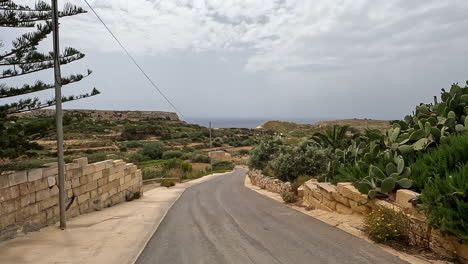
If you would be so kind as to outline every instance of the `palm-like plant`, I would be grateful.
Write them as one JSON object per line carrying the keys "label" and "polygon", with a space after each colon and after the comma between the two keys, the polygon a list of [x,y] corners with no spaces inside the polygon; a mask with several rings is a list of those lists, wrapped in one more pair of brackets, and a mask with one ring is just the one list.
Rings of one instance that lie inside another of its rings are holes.
{"label": "palm-like plant", "polygon": [[346,135],[349,130],[349,126],[334,125],[332,128],[330,128],[323,132],[318,132],[314,133],[311,139],[321,146],[325,148],[330,148],[333,150],[343,148],[347,146],[349,142],[349,137]]}

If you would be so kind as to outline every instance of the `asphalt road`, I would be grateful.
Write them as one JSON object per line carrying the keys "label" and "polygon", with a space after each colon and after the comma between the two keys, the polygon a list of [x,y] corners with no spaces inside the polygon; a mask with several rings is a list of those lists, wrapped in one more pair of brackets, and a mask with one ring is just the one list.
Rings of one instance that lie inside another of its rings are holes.
{"label": "asphalt road", "polygon": [[237,168],[235,172],[225,175],[187,189],[171,209],[139,258],[137,264],[160,263],[175,264],[188,263],[218,264],[227,263],[269,263],[298,263],[377,263],[381,264],[392,263],[407,263],[387,253],[378,247],[292,209],[269,198],[263,196],[245,187],[244,182],[246,170]]}

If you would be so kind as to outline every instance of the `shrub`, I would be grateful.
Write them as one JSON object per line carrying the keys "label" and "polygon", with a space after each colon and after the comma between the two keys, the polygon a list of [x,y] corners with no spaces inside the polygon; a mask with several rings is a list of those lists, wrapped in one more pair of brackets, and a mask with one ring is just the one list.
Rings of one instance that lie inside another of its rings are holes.
{"label": "shrub", "polygon": [[289,191],[283,191],[282,193],[281,191],[281,196],[284,202],[289,203],[293,203],[297,201],[297,199],[294,193]]}
{"label": "shrub", "polygon": [[169,160],[163,164],[163,169],[166,171],[168,171],[172,169],[180,169],[184,172],[187,173],[192,171],[192,165],[189,163],[182,161],[184,160],[178,159],[173,159]]}
{"label": "shrub", "polygon": [[158,170],[143,170],[143,174],[142,176],[143,180],[153,179],[158,178],[162,178],[164,175],[162,171]]}
{"label": "shrub", "polygon": [[380,243],[389,241],[393,240],[394,241],[400,240],[404,238],[405,228],[405,222],[401,213],[396,212],[389,209],[373,209],[369,214],[365,216],[365,224],[370,238],[375,241]]}
{"label": "shrub", "polygon": [[212,167],[213,171],[229,171],[234,169],[235,165],[235,164],[229,161],[222,161],[214,163]]}
{"label": "shrub", "polygon": [[296,178],[302,175],[308,175],[317,176],[325,171],[329,160],[329,149],[322,149],[312,144],[308,141],[305,141],[295,148],[282,148],[279,155],[276,156],[269,164],[275,177],[283,181],[295,182]]}
{"label": "shrub", "polygon": [[132,153],[128,154],[128,155],[126,159],[130,162],[135,164],[139,164],[139,163],[151,160],[151,158],[138,152],[134,152],[136,153]]}
{"label": "shrub", "polygon": [[443,231],[451,233],[462,239],[464,243],[468,243],[468,164],[467,162],[464,166],[460,167],[459,171],[454,173],[449,173],[445,176],[436,176],[428,181],[422,193],[421,198],[423,202],[423,207],[427,214],[427,218],[430,225]]}
{"label": "shrub", "polygon": [[241,156],[248,155],[249,154],[249,150],[244,149],[240,149],[238,152],[240,156],[241,154]]}
{"label": "shrub", "polygon": [[142,142],[138,141],[129,141],[121,143],[126,146],[128,148],[139,148],[144,146],[144,144]]}
{"label": "shrub", "polygon": [[430,152],[417,156],[415,161],[410,165],[412,172],[411,178],[414,183],[414,188],[419,191],[423,190],[426,183],[437,175],[440,177],[444,177],[450,173],[458,170],[458,165],[468,163],[468,135],[464,135],[462,136],[458,136],[450,137],[447,144],[442,144],[436,149]]}
{"label": "shrub", "polygon": [[183,152],[179,151],[167,151],[162,154],[162,159],[168,159],[181,158],[183,156]]}
{"label": "shrub", "polygon": [[122,146],[119,148],[120,152],[127,152],[128,151],[127,147],[123,146]]}
{"label": "shrub", "polygon": [[143,146],[143,147],[140,153],[151,158],[152,159],[161,159],[164,151],[164,145],[160,142],[152,142]]}
{"label": "shrub", "polygon": [[211,158],[207,155],[204,153],[194,153],[190,158],[191,162],[198,163],[209,163],[211,162]]}
{"label": "shrub", "polygon": [[248,166],[251,168],[260,169],[262,170],[267,166],[269,161],[270,161],[272,156],[278,152],[283,144],[281,140],[276,139],[274,140],[266,140],[261,142],[250,151],[250,156],[248,162]]}
{"label": "shrub", "polygon": [[164,179],[162,181],[161,179],[160,185],[164,187],[168,187],[167,188],[175,186],[176,184],[174,180]]}

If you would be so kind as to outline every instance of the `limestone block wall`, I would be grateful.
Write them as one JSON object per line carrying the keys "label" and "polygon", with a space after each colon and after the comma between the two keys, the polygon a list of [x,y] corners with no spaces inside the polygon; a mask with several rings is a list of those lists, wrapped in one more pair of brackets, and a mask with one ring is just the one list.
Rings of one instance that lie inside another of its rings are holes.
{"label": "limestone block wall", "polygon": [[284,191],[291,191],[291,184],[288,182],[283,182],[280,180],[270,177],[263,175],[261,171],[259,170],[250,170],[248,174],[252,184],[272,192],[279,193],[283,192]]}
{"label": "limestone block wall", "polygon": [[[0,241],[14,237],[19,233],[25,233],[37,230],[45,226],[55,224],[59,218],[58,193],[58,167],[56,162],[45,167],[27,171],[5,172],[0,175]],[[67,201],[67,209],[66,213],[68,218],[87,213],[140,197],[142,193],[142,174],[133,163],[128,164],[121,160],[110,160],[89,164],[87,158],[80,158],[65,166],[65,186]]]}
{"label": "limestone block wall", "polygon": [[401,212],[405,218],[408,226],[405,231],[410,244],[430,249],[439,254],[447,257],[456,258],[463,263],[468,263],[468,246],[462,244],[458,238],[431,228],[427,223],[425,216],[418,212],[409,201],[420,194],[409,190],[398,190],[395,203],[391,203],[381,200],[374,200],[364,205],[359,205],[359,202],[365,200],[367,196],[362,194],[350,183],[339,183],[335,186],[329,183],[320,183],[315,180],[310,180],[300,187],[303,198],[303,205],[317,209],[344,214],[356,214],[363,215],[370,212],[373,209],[383,208]]}

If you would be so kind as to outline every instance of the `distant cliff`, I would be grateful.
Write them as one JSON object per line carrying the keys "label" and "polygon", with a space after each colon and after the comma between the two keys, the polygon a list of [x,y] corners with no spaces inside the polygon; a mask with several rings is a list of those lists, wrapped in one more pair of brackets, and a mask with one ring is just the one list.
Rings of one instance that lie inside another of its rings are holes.
{"label": "distant cliff", "polygon": [[[108,120],[112,121],[127,120],[135,121],[139,120],[158,119],[165,119],[177,121],[180,119],[177,114],[172,112],[150,111],[124,111],[102,110],[81,110],[69,109],[64,111],[64,115],[78,115],[85,116],[91,119],[96,120]],[[53,116],[55,115],[55,110],[51,109],[42,109],[33,111],[20,114],[16,116],[36,117]]]}

